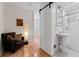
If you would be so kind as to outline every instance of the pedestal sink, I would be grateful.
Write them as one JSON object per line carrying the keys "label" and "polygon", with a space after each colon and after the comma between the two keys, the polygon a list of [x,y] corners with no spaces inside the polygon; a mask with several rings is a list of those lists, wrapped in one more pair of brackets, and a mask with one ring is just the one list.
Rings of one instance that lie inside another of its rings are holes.
{"label": "pedestal sink", "polygon": [[72,35],[68,33],[57,33],[58,38],[59,37],[66,38],[66,37]]}
{"label": "pedestal sink", "polygon": [[72,34],[66,33],[57,33],[56,36],[57,34],[58,42],[58,46],[59,50],[63,51],[64,53],[65,51],[65,43],[66,37],[70,36]]}

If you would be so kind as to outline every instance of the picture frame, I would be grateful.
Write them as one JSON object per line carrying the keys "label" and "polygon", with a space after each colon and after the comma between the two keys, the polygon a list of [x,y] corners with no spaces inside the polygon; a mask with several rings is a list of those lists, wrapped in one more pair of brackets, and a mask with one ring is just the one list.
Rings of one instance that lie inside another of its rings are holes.
{"label": "picture frame", "polygon": [[16,26],[23,26],[23,19],[16,19]]}

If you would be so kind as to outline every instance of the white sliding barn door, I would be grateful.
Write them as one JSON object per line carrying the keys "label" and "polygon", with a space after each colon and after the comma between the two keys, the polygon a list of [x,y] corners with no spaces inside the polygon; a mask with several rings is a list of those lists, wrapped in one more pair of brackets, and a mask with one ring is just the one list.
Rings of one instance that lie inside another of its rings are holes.
{"label": "white sliding barn door", "polygon": [[[54,51],[53,47],[54,43],[54,34],[53,33],[55,32],[52,32],[52,31],[54,27],[52,29],[52,25],[55,25],[51,23],[55,23],[51,21],[55,19],[51,18],[53,16],[50,16],[55,14],[51,14],[52,12],[51,13],[51,8],[48,7],[50,6],[47,7],[40,12],[40,37],[41,35],[40,41],[40,45],[41,49],[42,49],[52,56],[53,56]],[[52,35],[53,34],[53,37]]]}

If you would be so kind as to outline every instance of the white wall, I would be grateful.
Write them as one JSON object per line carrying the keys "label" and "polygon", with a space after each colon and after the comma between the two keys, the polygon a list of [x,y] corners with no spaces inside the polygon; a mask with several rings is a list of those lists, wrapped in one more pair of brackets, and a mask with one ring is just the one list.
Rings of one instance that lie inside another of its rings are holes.
{"label": "white wall", "polygon": [[9,3],[5,3],[4,6],[4,21],[5,19],[4,23],[5,27],[4,26],[5,30],[4,32],[17,32],[17,28],[18,29],[16,25],[16,19],[19,18],[23,18],[24,20],[24,32],[29,31],[29,35],[30,43],[33,38],[33,14],[32,10],[28,10],[23,8],[17,7],[19,6],[13,5],[16,3],[13,4]]}
{"label": "white wall", "polygon": [[39,11],[34,11],[34,30],[35,36],[40,34],[40,20],[39,9],[37,10]]}
{"label": "white wall", "polygon": [[[79,42],[79,7],[78,9],[79,5],[79,4],[75,4],[65,9],[66,13],[67,14],[71,14],[67,16],[66,15],[66,20],[68,20],[68,28],[70,28],[66,31],[72,35],[68,36],[68,38],[66,40],[65,44],[67,48],[67,49],[66,49],[70,57],[71,56],[76,56],[74,57],[78,56],[77,57],[79,56],[79,51],[78,53],[79,49],[79,44],[78,46]],[[71,49],[68,49],[69,47]],[[77,13],[76,14],[76,12],[77,12]]]}
{"label": "white wall", "polygon": [[4,23],[3,16],[3,3],[0,3],[0,51],[2,51],[1,42],[1,33],[5,32],[4,31],[4,25],[3,21]]}
{"label": "white wall", "polygon": [[[71,35],[67,37],[65,43],[66,51],[70,57],[75,57],[73,56],[78,57],[79,55],[79,44],[78,46],[79,42],[79,3],[71,3],[67,2],[69,3],[64,3],[58,4],[64,7],[64,9],[63,9],[65,12],[64,18],[63,19],[64,29],[61,30],[64,30],[64,33],[68,33],[71,34]],[[59,31],[60,31],[60,30],[59,29]]]}

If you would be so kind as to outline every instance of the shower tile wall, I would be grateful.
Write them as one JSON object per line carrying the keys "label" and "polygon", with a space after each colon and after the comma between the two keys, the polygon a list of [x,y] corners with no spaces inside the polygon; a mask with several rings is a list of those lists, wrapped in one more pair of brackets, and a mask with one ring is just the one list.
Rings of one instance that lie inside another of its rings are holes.
{"label": "shower tile wall", "polygon": [[[64,20],[64,23],[66,18],[66,22],[68,23],[66,23],[68,28],[67,31],[67,33],[72,34],[66,38],[66,42],[65,42],[67,53],[68,51],[69,56],[73,56],[72,57],[75,56],[79,56],[79,3],[78,5],[77,3],[67,8],[66,11],[67,16],[66,17]],[[77,6],[77,7],[76,8],[76,6]],[[66,32],[66,31],[65,30],[65,32]],[[73,52],[73,55],[72,54]]]}

